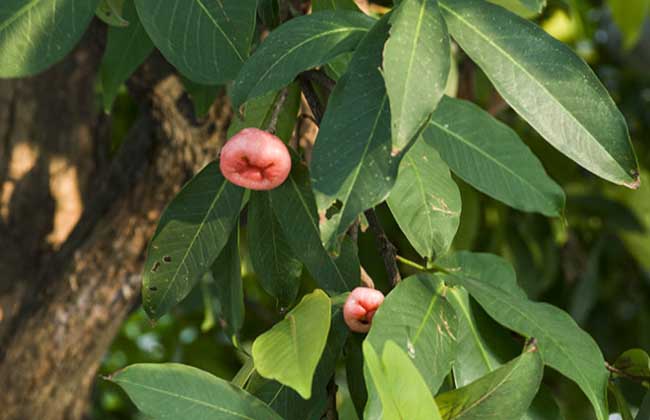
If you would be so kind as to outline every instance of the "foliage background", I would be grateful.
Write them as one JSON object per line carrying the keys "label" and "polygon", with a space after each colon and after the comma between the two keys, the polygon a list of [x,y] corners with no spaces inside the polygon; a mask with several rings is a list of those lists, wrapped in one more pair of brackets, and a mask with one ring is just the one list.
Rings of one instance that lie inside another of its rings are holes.
{"label": "foliage background", "polygon": [[[572,46],[594,69],[625,115],[642,170],[642,187],[636,192],[611,185],[588,173],[553,149],[511,111],[505,109],[497,116],[517,131],[544,163],[546,170],[567,192],[566,222],[516,211],[466,186],[460,181],[463,205],[461,227],[453,248],[496,253],[509,259],[515,265],[520,283],[532,298],[549,302],[567,310],[597,341],[608,361],[613,362],[620,353],[634,346],[650,350],[650,188],[650,26],[647,19],[639,41],[631,47],[620,26],[613,21],[610,6],[617,2],[574,0],[549,2],[549,6],[537,20],[551,34]],[[203,288],[197,287],[184,302],[153,326],[141,309],[134,309],[104,360],[101,373],[107,374],[132,363],[173,361],[193,365],[227,379],[232,378],[241,364],[223,331],[210,318],[211,305],[204,306]],[[257,285],[251,265],[246,256],[246,244],[242,243],[242,269],[247,307],[245,329],[241,332],[244,346],[282,317],[272,299]],[[93,417],[99,419],[137,419],[141,416],[118,387],[98,378],[94,395]],[[544,381],[556,397],[568,419],[588,419],[592,415],[588,402],[576,386],[547,369]],[[369,232],[360,234],[360,259],[380,289],[388,289],[383,263],[376,251],[373,236]],[[113,139],[117,146],[138,110],[126,94],[122,92],[114,109]],[[378,211],[386,230],[403,255],[418,259],[385,206]],[[485,109],[493,100],[493,91],[484,75],[476,69],[473,82],[477,101]],[[643,396],[643,388],[622,380],[622,389],[631,406],[638,406]],[[343,386],[339,396],[341,419],[356,418]]]}

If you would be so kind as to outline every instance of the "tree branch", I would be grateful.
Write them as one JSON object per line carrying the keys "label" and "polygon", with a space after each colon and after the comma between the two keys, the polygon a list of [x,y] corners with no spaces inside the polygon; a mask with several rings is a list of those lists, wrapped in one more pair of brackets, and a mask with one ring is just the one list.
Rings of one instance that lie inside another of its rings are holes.
{"label": "tree branch", "polygon": [[281,113],[283,106],[287,99],[288,95],[288,88],[284,87],[280,92],[274,103],[268,126],[266,131],[272,134],[275,134],[280,113]]}

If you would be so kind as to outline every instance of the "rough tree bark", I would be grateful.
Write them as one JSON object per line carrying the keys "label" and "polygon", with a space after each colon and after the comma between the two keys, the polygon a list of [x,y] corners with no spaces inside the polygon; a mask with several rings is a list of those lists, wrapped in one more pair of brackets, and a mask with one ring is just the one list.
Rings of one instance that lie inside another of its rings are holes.
{"label": "rough tree bark", "polygon": [[102,51],[102,31],[94,25],[79,47],[63,62],[38,77],[0,82],[0,282],[0,417],[7,420],[40,419],[79,419],[84,417],[93,383],[102,357],[127,314],[139,301],[139,277],[145,249],[162,209],[188,178],[216,155],[223,140],[230,116],[229,105],[221,98],[214,106],[206,119],[197,122],[179,81],[157,55],[152,57],[129,84],[141,107],[140,115],[114,158],[108,156],[110,118],[101,114],[95,103],[94,82]]}

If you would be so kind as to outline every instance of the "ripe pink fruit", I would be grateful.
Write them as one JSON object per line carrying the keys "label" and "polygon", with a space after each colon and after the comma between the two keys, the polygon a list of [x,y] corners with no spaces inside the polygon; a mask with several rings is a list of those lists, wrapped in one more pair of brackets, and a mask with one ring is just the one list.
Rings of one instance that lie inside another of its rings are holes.
{"label": "ripe pink fruit", "polygon": [[220,169],[225,178],[236,185],[254,190],[271,190],[282,184],[288,176],[291,169],[291,157],[285,144],[277,137],[267,132],[254,128],[246,128],[236,134],[226,142],[221,151],[220,160]]}
{"label": "ripe pink fruit", "polygon": [[346,301],[343,308],[343,315],[346,323],[350,330],[354,332],[365,333],[369,331],[372,319],[376,311],[384,300],[384,295],[379,290],[363,287],[357,287],[351,292]]}

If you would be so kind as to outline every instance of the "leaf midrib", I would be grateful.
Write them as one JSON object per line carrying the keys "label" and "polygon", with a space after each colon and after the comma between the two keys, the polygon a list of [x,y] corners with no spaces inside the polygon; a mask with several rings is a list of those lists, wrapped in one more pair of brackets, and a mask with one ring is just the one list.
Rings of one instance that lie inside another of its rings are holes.
{"label": "leaf midrib", "polygon": [[[35,7],[39,3],[44,0],[33,0],[22,7],[13,15],[3,23],[0,27],[0,32],[4,31],[4,30],[10,26],[21,17]],[[54,2],[56,7],[56,0]]]}
{"label": "leaf midrib", "polygon": [[[199,7],[205,14],[222,35],[232,49],[236,54],[241,63],[242,62],[246,61],[234,44],[230,37],[226,33],[221,26],[216,20],[209,12],[209,11],[203,3],[202,0],[194,0],[199,6]],[[224,14],[225,16],[225,9]]]}
{"label": "leaf midrib", "polygon": [[438,2],[440,6],[455,17],[468,28],[473,31],[494,48],[517,67],[550,98],[552,102],[556,103],[560,108],[564,110],[582,131],[587,134],[602,151],[619,166],[618,162],[611,156],[609,152],[583,124],[574,116],[572,112],[568,109],[542,84],[524,67],[520,64],[509,54],[497,44],[493,42],[493,40],[469,22],[461,15],[457,13],[443,2],[445,0],[439,0]]}

